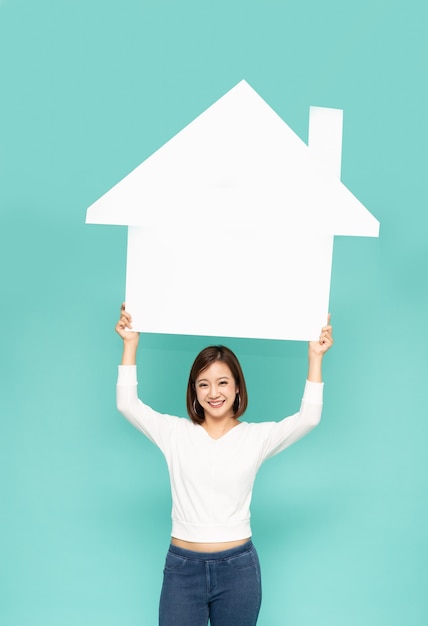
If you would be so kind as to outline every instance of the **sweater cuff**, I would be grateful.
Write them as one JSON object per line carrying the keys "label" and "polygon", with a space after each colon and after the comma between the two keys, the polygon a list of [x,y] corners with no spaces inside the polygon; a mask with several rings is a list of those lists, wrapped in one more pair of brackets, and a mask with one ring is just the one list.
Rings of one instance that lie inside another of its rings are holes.
{"label": "sweater cuff", "polygon": [[117,385],[132,385],[137,384],[137,370],[136,365],[118,365],[118,376]]}
{"label": "sweater cuff", "polygon": [[314,403],[323,403],[323,391],[324,383],[311,382],[307,380],[306,382],[303,399],[307,402]]}

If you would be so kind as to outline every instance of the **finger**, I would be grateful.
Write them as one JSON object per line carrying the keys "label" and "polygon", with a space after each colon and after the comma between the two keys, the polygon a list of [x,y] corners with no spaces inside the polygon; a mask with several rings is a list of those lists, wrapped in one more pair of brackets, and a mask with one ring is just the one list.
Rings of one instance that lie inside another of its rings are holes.
{"label": "finger", "polygon": [[332,342],[333,340],[332,335],[330,330],[323,330],[323,331],[320,336],[320,341],[327,342]]}
{"label": "finger", "polygon": [[129,317],[124,315],[121,315],[121,316],[117,323],[117,326],[120,327],[124,329],[129,325],[130,321]]}
{"label": "finger", "polygon": [[124,301],[121,306],[121,319],[123,318],[127,320],[128,324],[132,322],[132,317],[129,312],[126,311],[126,304]]}
{"label": "finger", "polygon": [[124,311],[121,314],[121,320],[125,320],[126,322],[130,322],[132,321],[132,317],[128,312]]}

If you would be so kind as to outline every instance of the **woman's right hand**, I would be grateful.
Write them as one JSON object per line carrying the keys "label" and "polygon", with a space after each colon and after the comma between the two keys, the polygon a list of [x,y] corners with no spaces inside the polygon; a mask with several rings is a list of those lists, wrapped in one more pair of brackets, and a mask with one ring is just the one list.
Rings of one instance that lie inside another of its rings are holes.
{"label": "woman's right hand", "polygon": [[116,325],[115,330],[123,340],[123,351],[121,365],[136,365],[136,356],[139,338],[139,333],[132,331],[132,318],[125,308],[125,303],[123,303],[121,307],[121,313],[120,318]]}
{"label": "woman's right hand", "polygon": [[132,331],[132,318],[129,312],[127,312],[125,307],[125,303],[122,303],[121,307],[121,311],[120,318],[116,325],[115,330],[123,340],[126,343],[133,343],[138,344],[139,334],[140,333]]}

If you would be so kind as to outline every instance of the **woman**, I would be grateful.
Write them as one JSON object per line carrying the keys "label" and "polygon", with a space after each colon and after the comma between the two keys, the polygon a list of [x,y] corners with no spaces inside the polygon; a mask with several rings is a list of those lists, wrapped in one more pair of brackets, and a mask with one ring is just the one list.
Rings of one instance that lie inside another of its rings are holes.
{"label": "woman", "polygon": [[187,391],[187,409],[191,419],[159,414],[139,400],[137,394],[136,359],[139,334],[132,331],[132,318],[122,304],[121,315],[115,331],[123,338],[123,353],[117,385],[117,406],[126,418],[160,448],[166,459],[170,475],[173,504],[171,545],[166,558],[159,614],[159,626],[206,626],[209,619],[211,626],[255,626],[261,603],[261,584],[258,557],[251,540],[250,515],[249,510],[254,479],[262,462],[298,440],[319,423],[322,406],[322,358],[333,343],[330,316],[318,340],[309,342],[308,357],[308,375],[300,411],[279,422],[248,423],[239,421],[247,406],[247,395],[244,377],[236,356],[225,346],[209,346],[197,356],[190,372]]}

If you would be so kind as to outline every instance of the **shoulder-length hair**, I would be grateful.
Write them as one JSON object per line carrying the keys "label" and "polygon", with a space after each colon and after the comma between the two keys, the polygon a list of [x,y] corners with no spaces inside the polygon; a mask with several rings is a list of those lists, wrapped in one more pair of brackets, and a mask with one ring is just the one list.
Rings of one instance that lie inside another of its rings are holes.
{"label": "shoulder-length hair", "polygon": [[244,414],[248,404],[248,396],[244,376],[239,362],[235,354],[227,347],[219,345],[205,347],[197,356],[191,368],[187,387],[186,400],[187,411],[191,420],[197,424],[202,424],[205,419],[204,410],[197,400],[196,389],[196,381],[201,372],[207,369],[214,361],[219,361],[226,364],[230,369],[239,391],[236,396],[233,406],[234,418],[237,419]]}

